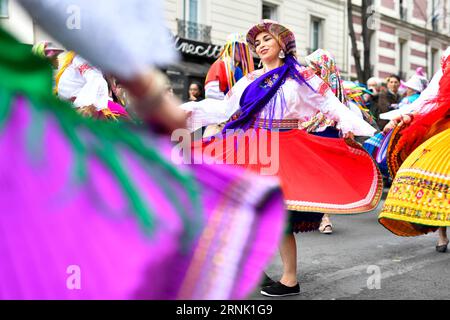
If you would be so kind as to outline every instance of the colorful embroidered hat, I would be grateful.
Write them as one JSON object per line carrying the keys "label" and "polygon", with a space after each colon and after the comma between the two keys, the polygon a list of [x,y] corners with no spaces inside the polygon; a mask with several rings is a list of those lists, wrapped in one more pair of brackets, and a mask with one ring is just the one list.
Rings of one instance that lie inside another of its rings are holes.
{"label": "colorful embroidered hat", "polygon": [[345,102],[346,98],[344,92],[341,76],[334,57],[329,51],[322,49],[318,49],[304,58],[308,67],[310,67],[325,83],[329,85],[331,89],[341,102]]}
{"label": "colorful embroidered hat", "polygon": [[247,42],[251,50],[255,52],[255,46],[256,36],[262,32],[267,32],[274,36],[282,48],[285,54],[290,54],[295,55],[296,51],[296,46],[295,37],[293,33],[287,28],[275,21],[267,19],[263,19],[260,23],[255,25],[248,31],[247,36]]}
{"label": "colorful embroidered hat", "polygon": [[65,50],[55,46],[54,46],[52,42],[47,41],[43,41],[36,44],[32,47],[32,52],[37,55],[43,58],[50,58],[63,52]]}

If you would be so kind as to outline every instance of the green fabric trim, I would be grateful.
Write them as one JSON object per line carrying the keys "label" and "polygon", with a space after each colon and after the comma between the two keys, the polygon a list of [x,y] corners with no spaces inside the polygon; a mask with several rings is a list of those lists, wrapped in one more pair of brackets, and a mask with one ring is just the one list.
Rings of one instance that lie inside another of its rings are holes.
{"label": "green fabric trim", "polygon": [[0,85],[0,134],[5,124],[8,119],[11,112],[11,108],[6,107],[10,106],[12,101],[12,96],[11,92],[10,92],[5,89]]}
{"label": "green fabric trim", "polygon": [[130,207],[135,211],[139,221],[149,235],[152,235],[154,230],[154,213],[146,205],[137,189],[123,167],[112,143],[104,141],[103,146],[99,146],[96,151],[98,155],[109,168],[116,177],[128,198]]}
{"label": "green fabric trim", "polygon": [[52,71],[48,64],[43,60],[35,56],[31,52],[31,47],[27,45],[19,43],[10,35],[0,29],[0,87],[28,95],[35,96],[45,96],[52,92]]}
{"label": "green fabric trim", "polygon": [[71,174],[71,179],[75,181],[76,184],[80,184],[86,181],[88,176],[87,171],[87,165],[85,160],[87,156],[87,148],[79,137],[76,131],[76,124],[74,121],[70,121],[70,117],[65,116],[64,114],[60,114],[63,107],[59,110],[55,110],[59,116],[59,123],[61,128],[66,135],[70,142],[74,150],[74,156],[75,162],[74,169]]}
{"label": "green fabric trim", "polygon": [[30,108],[31,116],[32,120],[26,131],[26,142],[30,156],[30,159],[36,163],[39,163],[39,161],[44,159],[44,150],[41,145],[44,138],[44,133],[45,115],[36,108]]}

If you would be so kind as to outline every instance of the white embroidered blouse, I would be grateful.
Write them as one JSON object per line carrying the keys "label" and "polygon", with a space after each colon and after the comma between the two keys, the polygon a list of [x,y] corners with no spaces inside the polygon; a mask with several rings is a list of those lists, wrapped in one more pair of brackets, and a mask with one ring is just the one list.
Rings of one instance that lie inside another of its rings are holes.
{"label": "white embroidered blouse", "polygon": [[75,107],[83,107],[91,105],[94,105],[97,110],[101,110],[107,108],[109,97],[107,83],[102,74],[99,70],[93,67],[85,60],[79,56],[77,54],[71,63],[62,74],[58,86],[58,96],[66,100],[74,100],[73,103]]}
{"label": "white embroidered blouse", "polygon": [[[286,103],[286,109],[282,110],[280,99],[281,97],[276,98],[274,112],[274,119],[292,119],[299,120],[299,123],[308,121],[320,111],[328,118],[337,121],[337,126],[343,133],[352,132],[356,135],[365,136],[371,136],[377,131],[347,107],[338,100],[331,90],[311,69],[301,66],[299,70],[307,82],[314,90],[305,84],[300,84],[293,79],[287,79],[277,94],[283,95]],[[257,78],[263,74],[262,70],[256,70],[239,80],[229,92],[223,101],[208,99],[203,100],[199,102],[191,102],[183,104],[182,108],[186,110],[192,111],[191,122],[191,129],[194,130],[206,125],[215,124],[228,120],[240,107],[239,103],[245,89]],[[267,118],[269,110],[266,107],[261,113],[260,118]]]}

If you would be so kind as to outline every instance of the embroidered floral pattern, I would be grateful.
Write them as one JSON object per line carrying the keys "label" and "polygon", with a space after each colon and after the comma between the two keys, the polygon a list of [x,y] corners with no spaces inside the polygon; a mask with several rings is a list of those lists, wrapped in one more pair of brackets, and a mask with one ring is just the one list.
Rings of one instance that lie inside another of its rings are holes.
{"label": "embroidered floral pattern", "polygon": [[448,159],[450,159],[450,148],[448,148],[450,139],[450,129],[435,135],[413,151],[406,159],[398,171],[379,217],[379,222],[393,233],[402,236],[415,236],[435,231],[437,227],[445,227],[450,226],[450,169]]}
{"label": "embroidered floral pattern", "polygon": [[333,93],[341,102],[346,103],[347,99],[344,92],[343,82],[342,82],[339,69],[336,64],[334,56],[329,52],[322,49],[318,49],[312,53],[304,58],[307,64],[315,73],[318,76],[329,86]]}
{"label": "embroidered floral pattern", "polygon": [[276,81],[279,77],[279,75],[277,74],[272,75],[274,76],[269,77],[268,76],[260,86],[262,88],[266,89],[272,87]]}
{"label": "embroidered floral pattern", "polygon": [[315,74],[313,70],[309,68],[302,67],[298,65],[296,67],[297,70],[303,78],[307,81],[311,80],[314,76]]}
{"label": "embroidered floral pattern", "polygon": [[400,215],[416,219],[422,219],[444,221],[450,221],[450,215],[441,213],[450,211],[450,184],[409,176],[402,176],[395,179],[395,187],[389,193],[389,198],[391,198],[391,204],[384,207],[382,212],[389,212],[393,214]]}
{"label": "embroidered floral pattern", "polygon": [[417,199],[421,199],[423,197],[424,193],[422,189],[420,190],[416,193],[416,197]]}
{"label": "embroidered floral pattern", "polygon": [[323,130],[328,127],[332,127],[336,125],[336,122],[330,119],[326,118],[326,117],[323,113],[319,112],[316,115],[311,118],[309,117],[305,117],[302,122],[299,126],[299,129],[305,130],[308,132],[314,132],[318,131]]}
{"label": "embroidered floral pattern", "polygon": [[319,87],[318,92],[320,95],[325,96],[325,95],[329,89],[330,90],[331,90],[329,86],[324,82],[322,82]]}

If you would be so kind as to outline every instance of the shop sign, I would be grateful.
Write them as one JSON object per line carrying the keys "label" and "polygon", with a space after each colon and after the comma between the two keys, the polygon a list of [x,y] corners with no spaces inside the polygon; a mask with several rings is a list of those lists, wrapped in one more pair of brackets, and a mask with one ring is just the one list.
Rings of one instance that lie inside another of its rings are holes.
{"label": "shop sign", "polygon": [[185,39],[178,36],[174,37],[175,45],[175,49],[181,53],[198,57],[202,57],[210,59],[216,59],[218,58],[223,47],[219,45],[216,45],[208,43],[198,42],[193,40]]}

